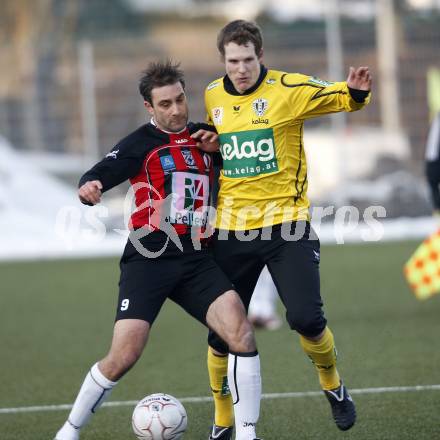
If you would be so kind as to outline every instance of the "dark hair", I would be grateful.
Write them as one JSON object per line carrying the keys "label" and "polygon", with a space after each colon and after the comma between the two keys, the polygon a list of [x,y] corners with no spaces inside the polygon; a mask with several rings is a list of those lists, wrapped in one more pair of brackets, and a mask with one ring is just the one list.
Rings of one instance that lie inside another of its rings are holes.
{"label": "dark hair", "polygon": [[163,62],[151,62],[146,70],[142,72],[142,76],[139,83],[139,90],[144,100],[152,104],[151,91],[156,88],[174,84],[180,82],[183,88],[185,88],[184,74],[180,68],[180,63],[173,63],[170,59]]}
{"label": "dark hair", "polygon": [[225,54],[225,46],[232,41],[238,45],[246,45],[249,41],[254,44],[256,55],[260,56],[263,45],[262,33],[259,27],[256,23],[243,20],[235,20],[228,23],[219,33],[217,39],[217,47],[223,58]]}

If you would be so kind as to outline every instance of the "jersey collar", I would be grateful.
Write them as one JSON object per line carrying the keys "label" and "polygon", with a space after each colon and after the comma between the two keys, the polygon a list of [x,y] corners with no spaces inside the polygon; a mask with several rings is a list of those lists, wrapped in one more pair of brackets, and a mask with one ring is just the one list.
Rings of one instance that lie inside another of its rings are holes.
{"label": "jersey collar", "polygon": [[243,93],[239,93],[234,87],[232,82],[226,74],[223,79],[224,88],[226,92],[232,95],[238,96],[242,96],[252,94],[258,88],[265,78],[268,70],[265,66],[261,64],[261,69],[259,77],[256,83],[250,88]]}

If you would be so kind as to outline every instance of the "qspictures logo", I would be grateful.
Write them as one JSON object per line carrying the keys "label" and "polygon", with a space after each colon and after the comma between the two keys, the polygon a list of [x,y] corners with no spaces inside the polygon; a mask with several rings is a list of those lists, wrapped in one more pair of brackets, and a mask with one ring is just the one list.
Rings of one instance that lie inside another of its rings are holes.
{"label": "qspictures logo", "polygon": [[219,135],[221,145],[220,149],[223,159],[223,171],[225,176],[234,178],[249,177],[270,173],[278,171],[278,165],[274,137],[272,127],[267,129],[253,130],[238,132],[224,133]]}

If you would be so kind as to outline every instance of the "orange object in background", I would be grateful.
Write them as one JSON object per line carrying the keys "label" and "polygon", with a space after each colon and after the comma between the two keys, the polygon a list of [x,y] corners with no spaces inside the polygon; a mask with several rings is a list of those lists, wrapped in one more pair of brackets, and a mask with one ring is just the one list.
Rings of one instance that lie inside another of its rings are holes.
{"label": "orange object in background", "polygon": [[404,266],[404,275],[415,295],[419,299],[426,299],[436,294],[440,293],[440,230],[439,230],[424,240]]}

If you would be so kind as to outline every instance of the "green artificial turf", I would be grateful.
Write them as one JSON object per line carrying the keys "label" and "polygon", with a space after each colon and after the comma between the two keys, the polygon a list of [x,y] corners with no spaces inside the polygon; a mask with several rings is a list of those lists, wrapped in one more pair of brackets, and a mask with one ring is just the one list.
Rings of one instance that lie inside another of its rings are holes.
{"label": "green artificial turf", "polygon": [[[1,293],[0,298],[0,408],[8,408],[65,404],[72,402],[87,371],[94,362],[104,356],[109,346],[116,302],[119,271],[117,258],[96,260],[52,261],[0,264]],[[423,302],[417,300],[408,289],[402,275],[402,267],[418,243],[400,243],[323,246],[321,260],[322,290],[329,325],[334,333],[339,354],[339,369],[349,389],[359,389],[440,384],[440,295]],[[354,394],[358,412],[358,422],[353,429],[345,433],[338,431],[331,419],[329,405],[323,396],[262,399],[258,434],[266,440],[324,439],[419,440],[440,438],[440,390]],[[210,396],[206,368],[206,330],[173,304],[167,302],[154,326],[149,343],[140,361],[113,391],[110,401],[136,401],[153,392],[166,392],[179,398]],[[297,336],[285,326],[275,332],[259,331],[257,337],[261,357],[264,393],[282,393],[320,390],[313,367],[301,350]],[[68,414],[67,410],[0,414],[0,439],[5,440],[51,440]],[[82,440],[134,439],[131,429],[131,414],[133,407],[129,405],[101,409],[83,433]],[[212,403],[186,403],[189,424],[185,440],[205,440],[212,420]]]}

